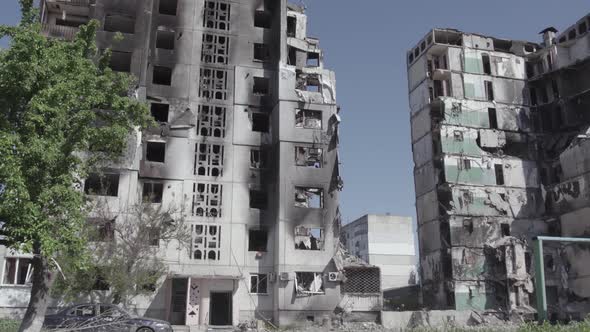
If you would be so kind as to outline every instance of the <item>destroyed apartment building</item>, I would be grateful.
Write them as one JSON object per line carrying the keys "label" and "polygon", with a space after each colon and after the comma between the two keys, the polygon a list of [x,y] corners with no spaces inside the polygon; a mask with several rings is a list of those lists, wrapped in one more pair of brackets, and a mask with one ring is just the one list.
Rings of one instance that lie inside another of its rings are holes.
{"label": "destroyed apartment building", "polygon": [[[407,53],[409,95],[420,252],[420,271],[424,306],[435,309],[488,310],[526,314],[535,312],[535,287],[532,239],[536,236],[588,237],[590,233],[590,190],[588,173],[590,169],[590,16],[586,16],[559,34],[555,28],[544,29],[541,44],[503,39],[446,29],[433,29]],[[545,245],[543,257],[550,317],[554,319],[581,318],[590,311],[590,249],[580,245],[562,245],[558,244]]]}
{"label": "destroyed apartment building", "polygon": [[[166,320],[175,325],[195,326],[200,325],[225,326],[260,318],[281,325],[318,320],[324,315],[333,313],[347,292],[360,299],[355,308],[362,311],[365,280],[357,282],[353,274],[344,282],[346,264],[336,264],[334,257],[339,250],[340,216],[338,205],[342,182],[339,172],[338,143],[340,116],[336,102],[335,75],[325,67],[319,41],[306,35],[307,18],[303,9],[282,0],[78,0],[41,0],[42,33],[51,38],[73,39],[80,26],[94,19],[100,22],[97,40],[99,49],[112,48],[110,67],[116,71],[131,73],[138,78],[136,97],[147,102],[159,126],[131,136],[125,160],[89,177],[84,184],[86,193],[102,193],[99,198],[107,202],[110,223],[123,220],[132,206],[140,203],[175,207],[190,229],[191,241],[187,247],[153,239],[153,244],[167,265],[167,276],[159,281],[152,296],[142,296],[132,300],[130,309],[141,315]],[[31,256],[0,247],[2,277],[0,287],[0,314],[23,313],[28,303]],[[377,278],[364,306],[373,310],[380,305],[379,275],[371,266],[369,278]],[[104,232],[104,241],[118,241]],[[52,304],[50,310],[57,310],[58,302]]]}

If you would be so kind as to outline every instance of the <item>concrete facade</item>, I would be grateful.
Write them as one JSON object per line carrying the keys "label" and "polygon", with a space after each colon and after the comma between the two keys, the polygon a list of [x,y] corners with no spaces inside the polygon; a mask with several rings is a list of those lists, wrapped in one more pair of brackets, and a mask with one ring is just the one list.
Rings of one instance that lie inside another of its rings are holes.
{"label": "concrete facade", "polygon": [[[168,276],[161,281],[153,295],[134,299],[132,305],[137,313],[169,321],[174,325],[233,325],[253,319],[266,319],[282,325],[319,318],[323,313],[331,313],[341,300],[340,282],[328,278],[329,272],[337,272],[332,259],[339,245],[339,224],[338,198],[342,183],[339,173],[338,142],[339,109],[336,104],[335,74],[325,68],[319,41],[306,36],[306,17],[302,8],[290,5],[284,0],[94,0],[46,0],[41,2],[43,31],[47,36],[72,39],[80,25],[94,18],[100,22],[97,40],[100,49],[112,48],[111,68],[132,73],[138,78],[136,97],[149,103],[159,127],[136,133],[130,140],[127,155],[120,164],[110,166],[107,171],[116,181],[116,189],[110,197],[103,197],[114,219],[150,194],[160,198],[154,204],[177,207],[191,229],[192,242],[189,250],[179,250],[178,243],[159,244],[160,256],[168,263]],[[5,312],[25,309],[28,286],[16,277],[0,285],[0,308]],[[15,255],[0,247],[3,275],[9,275]],[[251,282],[263,279],[266,287],[253,293]],[[315,288],[311,292],[301,281],[310,275]],[[211,318],[217,312],[229,312],[223,317]],[[250,243],[258,236],[257,248]]]}
{"label": "concrete facade", "polygon": [[347,251],[370,264],[379,267],[381,272],[381,287],[382,291],[394,288],[398,288],[416,284],[416,258],[414,240],[414,232],[412,218],[387,215],[366,215],[342,227],[341,237]]}
{"label": "concrete facade", "polygon": [[[436,309],[506,310],[519,313],[533,312],[535,304],[531,239],[539,235],[588,237],[587,208],[590,204],[584,178],[589,169],[584,157],[589,119],[586,112],[589,100],[590,20],[587,15],[558,36],[554,27],[543,31],[544,41],[540,44],[465,33],[451,29],[434,29],[407,53],[409,94],[420,251],[420,268],[424,305]],[[553,318],[577,318],[588,312],[589,283],[583,261],[587,261],[588,250],[581,246],[545,246],[547,285]]]}

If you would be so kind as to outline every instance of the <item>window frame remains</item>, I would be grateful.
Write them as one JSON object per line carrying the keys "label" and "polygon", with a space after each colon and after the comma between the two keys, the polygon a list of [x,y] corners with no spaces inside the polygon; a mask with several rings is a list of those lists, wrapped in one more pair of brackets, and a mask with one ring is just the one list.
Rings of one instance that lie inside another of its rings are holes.
{"label": "window frame remains", "polygon": [[[3,261],[2,276],[0,285],[5,286],[30,286],[32,283],[32,274],[33,268],[32,263],[33,257],[11,256],[6,256]],[[26,272],[21,268],[21,264],[27,264]],[[13,267],[8,267],[9,261],[13,261]],[[22,278],[24,271],[24,279]],[[7,280],[10,278],[11,280]]]}
{"label": "window frame remains", "polygon": [[295,127],[303,129],[315,129],[320,130],[323,128],[323,124],[322,111],[305,109],[296,109],[295,116]]}
{"label": "window frame remains", "polygon": [[[268,295],[268,274],[252,273],[250,275],[249,294],[262,295]],[[265,285],[262,288],[261,285]]]}
{"label": "window frame remains", "polygon": [[295,280],[294,284],[296,293],[299,295],[325,295],[324,280],[322,272],[296,272]]}

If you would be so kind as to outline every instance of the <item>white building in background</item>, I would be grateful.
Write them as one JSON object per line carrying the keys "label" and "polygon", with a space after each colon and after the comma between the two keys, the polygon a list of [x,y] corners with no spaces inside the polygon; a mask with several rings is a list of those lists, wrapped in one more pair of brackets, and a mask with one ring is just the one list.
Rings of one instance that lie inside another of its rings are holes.
{"label": "white building in background", "polygon": [[381,272],[381,290],[385,290],[407,286],[415,283],[416,277],[416,254],[414,240],[414,229],[411,217],[405,217],[386,215],[377,215],[369,214],[343,226],[341,235],[342,241],[349,252],[367,262],[380,268]]}

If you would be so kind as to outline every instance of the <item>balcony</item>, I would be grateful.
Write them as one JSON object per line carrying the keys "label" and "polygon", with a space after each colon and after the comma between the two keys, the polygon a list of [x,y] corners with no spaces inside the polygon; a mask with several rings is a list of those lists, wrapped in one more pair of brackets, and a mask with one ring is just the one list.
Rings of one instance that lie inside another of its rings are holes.
{"label": "balcony", "polygon": [[48,37],[61,38],[67,40],[74,40],[75,36],[79,29],[76,27],[65,26],[48,24],[43,24],[42,30],[42,34]]}
{"label": "balcony", "polygon": [[95,5],[96,0],[45,0],[46,8],[49,13],[54,13],[61,14],[64,12],[73,15],[86,16],[89,14],[89,10],[91,6]]}

